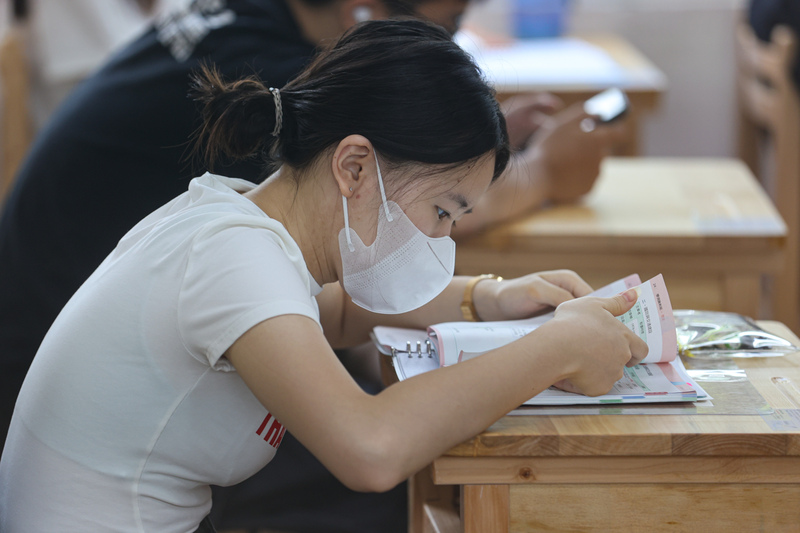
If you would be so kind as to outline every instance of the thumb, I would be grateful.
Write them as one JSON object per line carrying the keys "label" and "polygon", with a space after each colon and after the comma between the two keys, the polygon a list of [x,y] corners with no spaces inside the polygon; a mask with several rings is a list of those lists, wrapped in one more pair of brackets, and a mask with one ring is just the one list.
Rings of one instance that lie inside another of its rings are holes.
{"label": "thumb", "polygon": [[630,310],[638,298],[637,289],[633,288],[610,298],[604,298],[602,306],[614,316],[619,316]]}
{"label": "thumb", "polygon": [[602,124],[602,127],[597,128],[597,136],[602,143],[608,146],[624,141],[628,133],[628,123],[623,119],[610,124]]}
{"label": "thumb", "polygon": [[527,118],[527,125],[534,131],[540,127],[551,119],[551,115],[549,113],[538,110],[530,113]]}
{"label": "thumb", "polygon": [[527,109],[530,114],[537,114],[552,115],[559,110],[558,106],[557,106],[550,102],[536,102]]}

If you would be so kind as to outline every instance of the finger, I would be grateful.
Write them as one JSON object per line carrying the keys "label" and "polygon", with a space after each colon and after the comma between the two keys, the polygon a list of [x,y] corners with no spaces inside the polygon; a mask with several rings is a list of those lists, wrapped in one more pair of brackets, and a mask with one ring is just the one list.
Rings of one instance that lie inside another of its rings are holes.
{"label": "finger", "polygon": [[532,300],[536,301],[541,304],[556,307],[562,303],[575,299],[575,296],[568,290],[560,286],[541,278],[540,282],[529,287],[529,292]]}
{"label": "finger", "polygon": [[614,316],[620,316],[632,308],[638,297],[638,293],[635,288],[633,288],[610,298],[598,298],[602,302],[602,306]]}
{"label": "finger", "polygon": [[624,119],[611,123],[599,124],[594,133],[597,140],[609,146],[622,141],[626,139],[628,135],[628,126]]}
{"label": "finger", "polygon": [[592,115],[586,113],[581,102],[577,102],[558,112],[554,117],[560,123],[572,122],[577,125],[584,119],[593,119]]}
{"label": "finger", "polygon": [[631,332],[634,338],[630,341],[631,358],[626,364],[626,366],[631,367],[635,366],[641,362],[646,357],[649,352],[649,348],[646,342]]}
{"label": "finger", "polygon": [[506,116],[506,125],[509,135],[509,141],[515,149],[523,149],[529,142],[532,136],[543,127],[546,127],[552,120],[551,115],[535,110],[516,110]]}
{"label": "finger", "polygon": [[578,297],[585,296],[589,294],[593,291],[592,287],[576,273],[570,270],[559,270],[555,271],[540,272],[539,276],[544,279],[569,291],[573,296]]}
{"label": "finger", "polygon": [[538,102],[533,104],[528,108],[528,112],[532,114],[543,114],[548,116],[552,116],[554,114],[558,111],[558,107],[549,102]]}
{"label": "finger", "polygon": [[540,92],[535,95],[536,97],[535,99],[538,105],[545,105],[556,111],[563,109],[564,103],[562,99],[556,95],[552,93],[546,92]]}
{"label": "finger", "polygon": [[528,124],[534,131],[542,126],[547,123],[550,119],[551,114],[544,110],[539,110],[537,109],[529,114],[527,118]]}

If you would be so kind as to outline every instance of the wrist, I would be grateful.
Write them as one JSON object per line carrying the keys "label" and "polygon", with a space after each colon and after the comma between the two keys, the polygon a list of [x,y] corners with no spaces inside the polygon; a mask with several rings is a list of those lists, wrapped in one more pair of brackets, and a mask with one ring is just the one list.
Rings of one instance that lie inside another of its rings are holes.
{"label": "wrist", "polygon": [[533,344],[542,354],[544,367],[548,369],[553,383],[569,379],[579,371],[579,365],[566,341],[572,337],[574,332],[567,325],[553,320],[549,320],[527,336]]}
{"label": "wrist", "polygon": [[492,308],[496,308],[496,281],[502,281],[502,277],[491,274],[484,274],[470,279],[465,287],[464,296],[461,305],[462,316],[465,321],[481,321],[488,320],[497,315]]}

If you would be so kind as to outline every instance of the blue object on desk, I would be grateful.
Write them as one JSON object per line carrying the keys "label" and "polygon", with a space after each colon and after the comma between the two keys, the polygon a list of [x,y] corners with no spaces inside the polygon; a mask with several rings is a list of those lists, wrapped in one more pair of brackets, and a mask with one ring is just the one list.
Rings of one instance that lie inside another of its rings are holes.
{"label": "blue object on desk", "polygon": [[515,0],[513,12],[515,35],[520,38],[557,37],[564,33],[569,0]]}

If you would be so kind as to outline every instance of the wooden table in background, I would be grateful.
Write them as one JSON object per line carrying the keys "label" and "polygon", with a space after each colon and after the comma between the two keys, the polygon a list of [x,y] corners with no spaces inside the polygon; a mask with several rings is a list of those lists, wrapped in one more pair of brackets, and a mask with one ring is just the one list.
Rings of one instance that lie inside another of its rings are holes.
{"label": "wooden table in background", "polygon": [[[734,360],[769,408],[757,414],[609,414],[506,416],[477,437],[456,447],[414,477],[410,485],[410,531],[482,533],[548,531],[614,532],[657,531],[743,531],[796,532],[800,526],[800,377],[800,352],[783,357]],[[782,323],[762,323],[764,327],[800,343]],[[782,429],[774,425],[780,416],[791,422]],[[712,400],[717,408],[724,408],[725,398]]]}
{"label": "wooden table in background", "polygon": [[765,318],[761,275],[778,272],[781,267],[786,231],[780,216],[749,170],[737,160],[710,159],[609,158],[604,163],[601,175],[590,194],[576,204],[552,207],[458,243],[456,257],[456,273],[470,275],[491,272],[508,278],[538,271],[565,268],[574,270],[597,288],[632,273],[638,273],[644,280],[662,272],[674,308],[735,311],[755,318]]}
{"label": "wooden table in background", "polygon": [[500,101],[512,96],[534,92],[549,92],[561,98],[566,105],[585,100],[603,90],[613,86],[623,89],[627,94],[631,104],[631,109],[627,121],[627,137],[616,149],[616,154],[628,156],[639,155],[639,134],[641,119],[658,108],[662,95],[667,89],[667,81],[665,75],[637,49],[629,42],[620,36],[612,34],[591,34],[568,36],[584,41],[601,49],[615,62],[620,69],[621,77],[613,82],[587,80],[583,81],[572,80],[560,82],[555,80],[541,83],[528,83],[520,84],[516,79],[502,80],[492,80]]}

